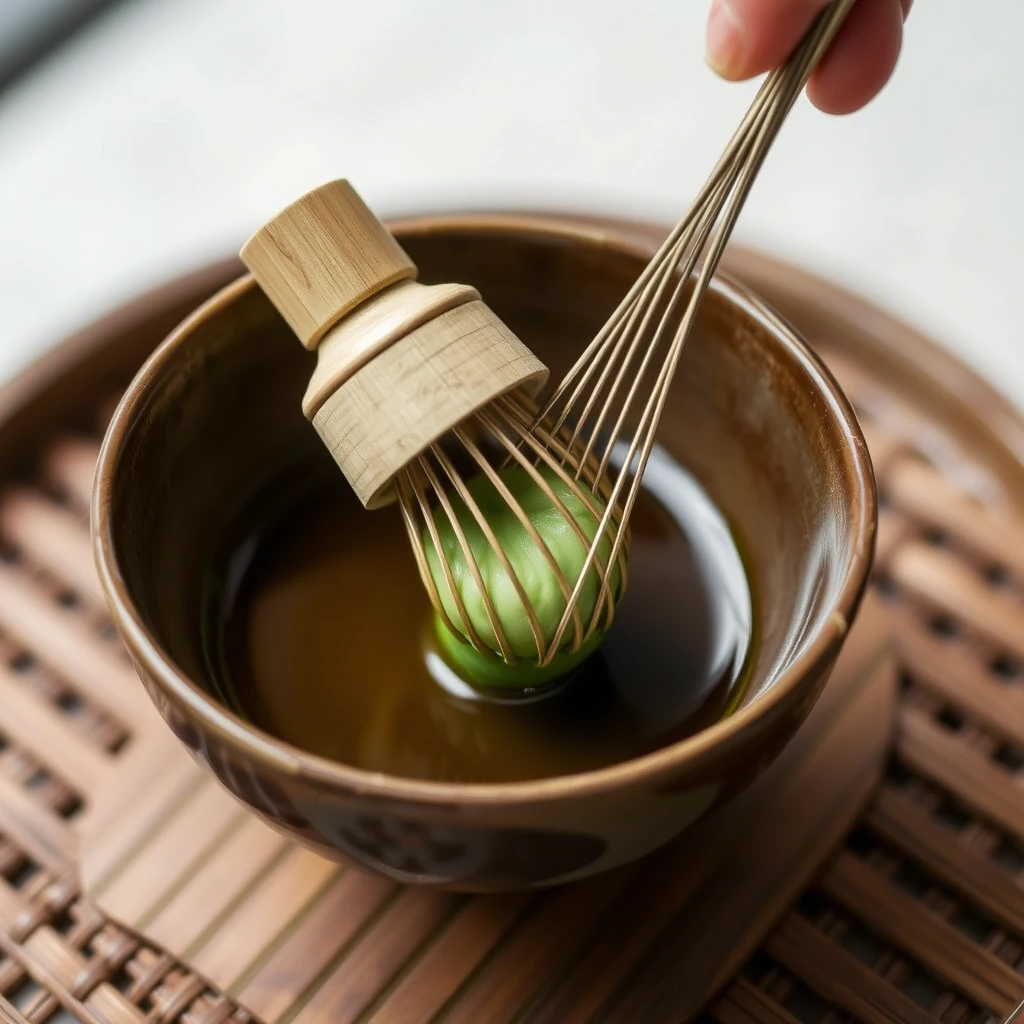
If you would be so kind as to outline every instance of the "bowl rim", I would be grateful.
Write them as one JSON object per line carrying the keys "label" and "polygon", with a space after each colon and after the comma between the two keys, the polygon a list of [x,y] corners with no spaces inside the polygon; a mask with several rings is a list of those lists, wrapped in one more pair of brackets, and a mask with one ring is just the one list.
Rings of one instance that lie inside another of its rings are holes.
{"label": "bowl rim", "polygon": [[[176,665],[142,619],[119,569],[114,528],[109,512],[121,456],[140,407],[150,400],[168,362],[197,326],[258,286],[250,274],[244,273],[198,306],[150,354],[124,393],[105,432],[95,473],[90,516],[95,567],[114,623],[137,668],[201,731],[210,731],[237,754],[267,768],[319,786],[341,787],[352,794],[408,803],[508,807],[620,789],[718,753],[787,711],[806,696],[805,715],[820,692],[805,693],[807,683],[818,677],[848,633],[866,589],[873,560],[877,527],[877,502],[875,478],[866,443],[853,408],[830,371],[792,325],[746,287],[724,273],[717,273],[708,288],[741,310],[778,343],[818,389],[844,443],[840,461],[851,486],[851,551],[842,581],[798,655],[761,697],[695,734],[635,758],[578,774],[504,783],[453,783],[405,778],[354,767],[302,750],[241,719],[192,682]],[[393,221],[388,225],[398,237],[472,231],[482,235],[515,235],[601,247],[646,261],[655,248],[618,228],[562,220],[555,215],[503,213],[433,214]]]}

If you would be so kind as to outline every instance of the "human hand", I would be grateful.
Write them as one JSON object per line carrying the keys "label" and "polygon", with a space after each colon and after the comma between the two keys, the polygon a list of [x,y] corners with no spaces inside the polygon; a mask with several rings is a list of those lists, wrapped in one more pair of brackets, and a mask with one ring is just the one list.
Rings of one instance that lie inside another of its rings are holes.
{"label": "human hand", "polygon": [[[896,66],[902,43],[903,24],[914,0],[860,0],[847,17],[833,45],[817,67],[808,85],[808,94],[813,103],[825,113],[846,114],[862,108],[884,87]],[[708,63],[721,76],[733,82],[748,79],[773,69],[789,55],[828,0],[713,0],[707,34]]]}

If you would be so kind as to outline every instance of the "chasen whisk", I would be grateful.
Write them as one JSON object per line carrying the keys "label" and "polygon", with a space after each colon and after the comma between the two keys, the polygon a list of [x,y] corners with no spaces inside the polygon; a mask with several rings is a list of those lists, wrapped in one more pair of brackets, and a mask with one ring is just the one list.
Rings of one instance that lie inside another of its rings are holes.
{"label": "chasen whisk", "polygon": [[467,286],[421,286],[412,262],[345,182],[333,182],[300,199],[257,232],[241,252],[247,266],[306,346],[318,350],[318,363],[304,402],[304,410],[368,509],[398,500],[420,573],[440,623],[486,664],[525,669],[536,678],[557,673],[589,651],[610,626],[627,582],[629,522],[680,356],[743,204],[779,129],[855,0],[838,0],[824,10],[788,61],[768,77],[707,182],[602,330],[540,405],[535,397],[548,371]]}
{"label": "chasen whisk", "polygon": [[[609,530],[616,532],[609,559],[614,561],[627,539],[628,523],[683,348],[694,325],[702,301],[756,177],[781,126],[856,0],[836,0],[821,13],[790,58],[767,78],[712,173],[682,220],[677,224],[603,328],[555,388],[535,422],[565,438],[566,464],[596,466],[587,481],[606,495],[607,507],[597,533],[599,539]],[[599,546],[594,540],[551,643],[557,648],[563,637]]]}
{"label": "chasen whisk", "polygon": [[[586,484],[589,470],[564,444],[569,431],[550,431],[538,423],[534,392],[547,380],[547,370],[482,301],[475,288],[454,284],[427,286],[416,281],[417,268],[346,181],[333,181],[300,198],[253,235],[241,252],[245,264],[306,347],[317,352],[317,362],[302,407],[365,507],[372,509],[399,501],[430,601],[451,635],[463,636],[473,650],[507,665],[557,666],[549,640],[576,582],[573,564],[580,564],[606,506]],[[562,636],[566,656],[584,652],[595,612],[610,626],[625,574],[626,553],[620,544],[615,571],[596,549],[591,565],[590,608],[576,607]],[[544,523],[562,535],[560,556]],[[617,527],[614,517],[604,529],[607,548]],[[532,572],[518,565],[525,545]],[[507,594],[500,609],[493,598],[502,590]],[[614,570],[617,588],[604,586]],[[512,532],[520,535],[520,544],[508,543]]]}

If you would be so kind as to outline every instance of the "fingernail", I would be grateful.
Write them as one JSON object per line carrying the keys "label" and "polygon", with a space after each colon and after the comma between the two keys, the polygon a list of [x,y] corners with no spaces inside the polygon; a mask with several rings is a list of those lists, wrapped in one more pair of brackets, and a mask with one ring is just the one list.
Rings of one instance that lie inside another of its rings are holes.
{"label": "fingernail", "polygon": [[722,77],[731,78],[740,71],[743,43],[742,28],[731,7],[728,0],[715,0],[708,18],[706,41],[706,59],[711,68]]}

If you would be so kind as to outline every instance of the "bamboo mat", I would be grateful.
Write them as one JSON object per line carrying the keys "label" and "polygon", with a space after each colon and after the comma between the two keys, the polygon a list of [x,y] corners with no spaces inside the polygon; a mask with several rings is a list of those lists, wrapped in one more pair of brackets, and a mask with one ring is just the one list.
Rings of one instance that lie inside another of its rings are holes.
{"label": "bamboo mat", "polygon": [[[1024,991],[1024,515],[1023,427],[999,398],[951,361],[878,312],[761,258],[743,255],[732,264],[816,342],[861,413],[879,476],[883,506],[875,591],[895,636],[901,682],[893,755],[855,826],[793,899],[779,879],[785,910],[702,1016],[722,1024],[828,1024],[894,1021],[976,1024],[1001,1019]],[[239,1001],[267,965],[234,975],[230,996],[210,980],[238,970],[230,936],[203,944],[210,920],[200,927],[171,913],[174,901],[152,896],[143,872],[137,890],[150,899],[142,932],[156,927],[197,961],[184,963],[156,942],[115,923],[80,891],[79,866],[83,825],[101,823],[130,762],[155,756],[153,715],[108,623],[91,571],[85,516],[96,443],[116,391],[170,324],[235,270],[226,266],[179,285],[89,333],[0,395],[0,1018],[15,1021],[159,1021],[210,1024],[251,1020]],[[394,887],[322,865],[318,877],[305,855],[277,846],[242,819],[224,822],[225,842],[254,840],[277,887],[266,898],[303,903],[326,917],[360,891],[363,909],[333,926],[350,928],[357,953],[373,931],[405,942],[385,963],[365,950],[334,983],[354,1019],[369,1019],[391,1004],[389,1020],[429,1020],[439,994],[436,965],[455,950],[468,973],[456,1000],[440,1003],[440,1019],[472,1021],[588,1019],[593,979],[652,937],[603,1008],[603,1020],[673,1021],[688,979],[703,968],[698,913],[672,916],[659,899],[666,885],[686,886],[661,860],[643,899],[634,900],[630,943],[600,928],[633,881],[596,880],[555,894],[546,914],[504,899],[472,914],[473,901]],[[268,1020],[290,1021],[328,1005],[321,986],[298,1006],[284,958],[262,983]],[[590,914],[592,942],[567,951],[567,922]],[[551,992],[536,964],[553,950],[566,965]],[[409,997],[424,982],[435,1003]],[[476,948],[481,928],[494,937],[488,950]]]}

